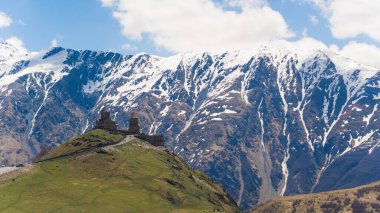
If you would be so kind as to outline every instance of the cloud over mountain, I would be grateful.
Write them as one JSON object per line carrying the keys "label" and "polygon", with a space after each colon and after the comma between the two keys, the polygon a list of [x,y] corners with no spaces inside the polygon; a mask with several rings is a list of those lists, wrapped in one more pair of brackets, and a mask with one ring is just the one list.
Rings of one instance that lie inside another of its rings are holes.
{"label": "cloud over mountain", "polygon": [[313,3],[320,9],[327,19],[329,23],[329,28],[333,37],[340,40],[349,39],[350,41],[341,48],[340,53],[345,56],[353,59],[360,63],[366,64],[371,66],[380,67],[380,48],[376,45],[367,43],[369,41],[357,41],[359,36],[366,36],[375,41],[380,42],[380,31],[378,27],[380,23],[380,15],[378,12],[380,9],[380,2],[375,0],[359,1],[361,0],[332,0],[328,1],[324,0],[309,0]]}
{"label": "cloud over mountain", "polygon": [[7,14],[1,11],[0,12],[0,28],[7,27],[11,25],[13,21],[12,20]]}
{"label": "cloud over mountain", "polygon": [[377,27],[380,23],[380,2],[376,0],[368,0],[364,2],[359,0],[334,0],[329,2],[328,9],[330,14],[329,18],[330,24],[330,28],[333,35],[337,38],[341,39],[354,38],[362,34],[366,35],[380,42],[380,31],[379,27]]}
{"label": "cloud over mountain", "polygon": [[[113,15],[120,23],[122,27],[122,33],[129,38],[137,40],[141,39],[145,36],[149,37],[157,47],[176,52],[207,50],[215,50],[236,49],[256,46],[261,43],[267,41],[290,38],[294,35],[289,29],[282,15],[278,12],[266,5],[264,1],[251,1],[241,0],[225,1],[224,4],[217,4],[210,0],[193,0],[184,2],[180,1],[172,0],[157,1],[153,0],[132,0],[126,1],[120,0],[114,1],[102,0],[102,6],[112,7],[113,11]],[[229,10],[228,7],[238,8],[238,12],[234,10]]]}

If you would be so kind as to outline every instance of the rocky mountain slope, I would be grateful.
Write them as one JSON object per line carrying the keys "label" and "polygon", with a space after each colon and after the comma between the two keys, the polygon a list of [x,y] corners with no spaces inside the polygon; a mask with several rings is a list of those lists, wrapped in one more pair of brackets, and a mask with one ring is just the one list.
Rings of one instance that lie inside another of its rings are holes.
{"label": "rocky mountain slope", "polygon": [[163,148],[157,148],[144,141],[135,138],[124,143],[122,135],[114,135],[102,130],[93,130],[71,140],[44,156],[45,160],[29,167],[27,171],[16,171],[8,175],[8,180],[0,181],[0,211],[7,212],[166,212],[239,212],[237,205],[224,190],[213,182],[203,173],[190,169],[183,161]]}
{"label": "rocky mountain slope", "polygon": [[252,213],[265,213],[269,212],[274,213],[308,212],[328,212],[341,213],[345,212],[362,213],[380,212],[380,182],[350,189],[326,192],[315,194],[288,196],[274,200],[268,202],[259,206],[252,211]]}
{"label": "rocky mountain slope", "polygon": [[17,54],[17,49],[7,44],[2,44],[0,54],[0,154],[3,164],[27,161],[45,145],[55,146],[82,132],[91,128],[103,107],[110,108],[119,127],[127,126],[129,111],[136,111],[140,117],[144,132],[165,134],[167,148],[181,157],[191,166],[202,171],[226,188],[242,209],[246,209],[277,196],[345,188],[380,180],[380,166],[374,159],[380,158],[379,135],[380,74],[377,69],[357,64],[350,60],[329,52],[292,50],[268,48],[220,53],[187,53],[164,58],[141,53],[133,56],[124,56],[116,53],[85,51],[56,48],[26,55]]}

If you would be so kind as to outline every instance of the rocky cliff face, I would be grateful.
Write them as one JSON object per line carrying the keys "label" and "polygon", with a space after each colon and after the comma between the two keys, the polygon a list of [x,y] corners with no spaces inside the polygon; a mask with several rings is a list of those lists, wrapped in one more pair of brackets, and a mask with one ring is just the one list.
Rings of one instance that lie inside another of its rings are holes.
{"label": "rocky cliff face", "polygon": [[354,186],[380,180],[380,165],[374,159],[380,158],[379,137],[380,72],[373,68],[360,65],[333,53],[318,51],[304,51],[277,49],[264,49],[239,51],[216,54],[205,53],[181,54],[165,58],[142,54],[127,56],[113,53],[69,50],[57,48],[26,55],[10,54],[10,44],[1,44],[0,53],[0,153],[3,164],[26,161],[45,145],[57,145],[78,134],[91,128],[104,106],[111,110],[119,127],[126,127],[130,110],[138,112],[144,132],[165,134],[167,148],[180,156],[191,166],[203,171],[226,188],[243,210],[279,195],[315,192]]}

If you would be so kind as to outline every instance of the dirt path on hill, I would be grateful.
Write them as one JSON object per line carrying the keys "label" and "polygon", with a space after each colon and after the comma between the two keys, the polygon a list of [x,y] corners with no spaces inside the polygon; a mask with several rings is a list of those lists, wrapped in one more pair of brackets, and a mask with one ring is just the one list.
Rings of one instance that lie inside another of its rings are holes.
{"label": "dirt path on hill", "polygon": [[0,176],[2,176],[2,175],[16,170],[20,168],[18,167],[4,167],[0,168]]}
{"label": "dirt path on hill", "polygon": [[136,137],[132,135],[127,135],[126,138],[125,138],[120,142],[116,144],[106,146],[103,148],[114,147],[125,144],[135,139],[136,139]]}
{"label": "dirt path on hill", "polygon": [[[39,160],[33,163],[38,163],[42,162],[49,161],[61,158],[65,158],[77,155],[81,155],[90,151],[94,149],[94,147],[88,147],[90,148],[85,148],[71,153],[62,155],[56,157],[48,158],[50,159]],[[127,143],[132,140],[137,138],[131,135],[127,135],[121,142],[115,144],[102,146],[97,148],[108,149],[115,149],[114,147]]]}
{"label": "dirt path on hill", "polygon": [[28,172],[32,170],[33,168],[34,167],[30,164],[29,164],[24,167],[18,167],[12,168],[14,167],[7,169],[0,169],[0,183],[4,182],[8,180],[16,178],[23,174]]}

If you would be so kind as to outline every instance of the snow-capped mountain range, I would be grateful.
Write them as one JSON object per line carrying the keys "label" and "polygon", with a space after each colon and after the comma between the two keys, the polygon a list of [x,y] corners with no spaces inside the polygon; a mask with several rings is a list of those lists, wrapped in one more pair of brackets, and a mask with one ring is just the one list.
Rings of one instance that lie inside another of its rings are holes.
{"label": "snow-capped mountain range", "polygon": [[170,57],[159,57],[146,54],[127,56],[109,52],[81,51],[59,48],[55,48],[35,53],[23,54],[10,44],[4,43],[0,46],[0,159],[3,165],[29,161],[44,145],[55,146],[78,134],[91,128],[103,107],[110,109],[120,128],[127,127],[129,112],[134,111],[139,114],[144,132],[165,134],[167,148],[180,156],[191,166],[203,171],[225,188],[243,209],[248,209],[259,203],[280,195],[315,192],[361,185],[380,179],[380,130],[379,110],[380,98],[380,70],[358,64],[334,53],[315,50],[294,50],[266,48],[218,53],[196,53],[180,54]]}

